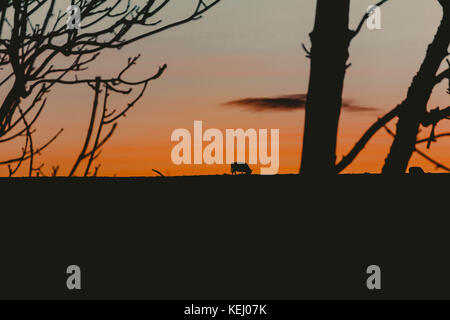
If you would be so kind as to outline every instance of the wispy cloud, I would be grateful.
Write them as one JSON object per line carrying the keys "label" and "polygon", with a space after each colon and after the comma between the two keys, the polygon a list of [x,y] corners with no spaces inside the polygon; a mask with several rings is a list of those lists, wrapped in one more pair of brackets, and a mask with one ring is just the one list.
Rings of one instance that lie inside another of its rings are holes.
{"label": "wispy cloud", "polygon": [[[268,97],[246,98],[230,101],[222,104],[228,106],[233,106],[242,107],[252,111],[292,111],[304,109],[306,104],[306,94],[294,94],[292,95],[285,95],[274,97]],[[375,111],[376,108],[362,106],[353,104],[353,101],[348,99],[344,99],[342,106],[343,109],[350,112],[360,112]]]}

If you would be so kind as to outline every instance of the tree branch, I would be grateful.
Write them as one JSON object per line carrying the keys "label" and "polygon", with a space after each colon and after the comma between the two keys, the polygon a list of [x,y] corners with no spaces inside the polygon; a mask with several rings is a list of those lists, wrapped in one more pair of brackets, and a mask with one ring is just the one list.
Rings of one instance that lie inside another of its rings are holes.
{"label": "tree branch", "polygon": [[388,123],[398,115],[401,109],[402,105],[401,104],[396,107],[380,118],[373,124],[372,124],[358,141],[347,155],[343,157],[341,161],[336,165],[336,169],[337,173],[341,172],[351,164],[358,155],[364,148],[370,140],[378,131],[380,129]]}

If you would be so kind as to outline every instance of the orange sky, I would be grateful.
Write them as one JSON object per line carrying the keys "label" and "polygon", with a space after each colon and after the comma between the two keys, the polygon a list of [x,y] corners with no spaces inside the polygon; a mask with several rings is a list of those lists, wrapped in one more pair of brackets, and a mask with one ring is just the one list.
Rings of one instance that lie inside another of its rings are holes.
{"label": "orange sky", "polygon": [[[168,63],[168,69],[161,78],[151,84],[143,99],[119,123],[118,130],[102,151],[97,163],[101,163],[100,175],[135,176],[153,176],[156,169],[167,175],[221,174],[230,172],[227,165],[174,165],[170,160],[171,149],[176,143],[170,140],[172,131],[178,128],[193,130],[193,120],[202,120],[204,128],[232,129],[237,128],[280,128],[280,173],[297,173],[299,168],[304,114],[303,110],[283,112],[256,112],[237,107],[224,106],[223,102],[249,97],[272,97],[289,94],[305,93],[308,83],[309,63],[301,49],[301,42],[308,44],[308,36],[313,24],[314,0],[284,0],[282,5],[272,0],[257,0],[237,1],[225,0],[198,21],[152,37],[119,51],[103,52],[101,58],[85,75],[115,74],[126,62],[127,57],[142,53],[138,65],[129,75],[133,79],[143,78],[154,73],[159,65]],[[439,6],[418,0],[408,0],[408,10],[404,10],[404,1],[394,1],[382,10],[382,30],[364,30],[352,44],[350,61],[352,65],[347,74],[344,97],[352,100],[352,104],[376,108],[376,111],[356,112],[343,111],[340,125],[337,154],[338,160],[348,151],[371,123],[402,100],[432,38],[440,19]],[[37,165],[44,163],[48,173],[52,165],[60,165],[62,174],[67,174],[82,146],[89,121],[92,92],[89,88],[56,86],[49,96],[48,104],[36,126],[36,144],[42,143],[63,126],[64,132],[36,161]],[[392,140],[385,132],[380,131],[358,158],[345,172],[379,172]],[[450,142],[444,139],[427,150],[428,154],[450,166]],[[429,107],[448,106],[447,83],[436,88]],[[362,0],[352,5],[352,26],[356,25],[363,12],[373,2]],[[1,153],[4,160],[20,154],[20,144],[3,144]],[[414,155],[410,164],[422,166],[426,171],[435,171],[434,166]],[[436,132],[450,131],[450,124],[442,122]],[[117,107],[128,101],[117,98],[111,107]],[[190,10],[186,7],[173,9],[180,15]],[[7,168],[0,166],[0,175],[7,175]],[[430,132],[427,127],[421,134],[424,138]],[[19,176],[27,173],[25,165]],[[394,129],[394,122],[389,126]]]}

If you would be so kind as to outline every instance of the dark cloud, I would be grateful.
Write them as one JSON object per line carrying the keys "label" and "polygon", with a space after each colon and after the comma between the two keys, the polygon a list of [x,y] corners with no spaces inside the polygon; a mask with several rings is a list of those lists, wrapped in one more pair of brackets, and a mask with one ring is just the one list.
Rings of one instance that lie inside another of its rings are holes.
{"label": "dark cloud", "polygon": [[[306,104],[306,94],[296,94],[292,95],[285,95],[276,97],[268,98],[245,98],[231,101],[224,103],[224,105],[231,106],[236,106],[245,108],[252,111],[292,111],[304,109]],[[344,110],[351,112],[364,112],[377,110],[375,108],[356,105],[353,104],[351,100],[344,99],[342,106]]]}
{"label": "dark cloud", "polygon": [[225,103],[225,105],[236,106],[240,106],[245,107],[253,111],[258,111],[275,110],[286,111],[302,109],[305,107],[306,101],[306,94],[299,94],[297,95],[288,95],[271,98],[247,98],[230,101]]}

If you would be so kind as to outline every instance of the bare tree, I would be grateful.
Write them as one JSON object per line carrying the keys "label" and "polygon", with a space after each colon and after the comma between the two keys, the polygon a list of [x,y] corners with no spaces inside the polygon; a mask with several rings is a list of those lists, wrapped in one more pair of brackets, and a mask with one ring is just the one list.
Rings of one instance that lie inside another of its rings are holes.
{"label": "bare tree", "polygon": [[[91,116],[84,145],[71,170],[68,176],[73,176],[83,160],[88,160],[84,171],[83,176],[90,176],[90,169],[94,160],[98,157],[101,151],[101,147],[111,138],[118,124],[117,122],[121,117],[125,117],[127,112],[141,99],[150,82],[159,78],[163,73],[167,66],[163,66],[152,76],[143,80],[134,82],[128,81],[123,78],[126,71],[136,64],[139,57],[129,58],[127,66],[121,71],[117,77],[109,79],[104,79],[97,77],[93,83],[86,82],[94,91],[94,98]],[[110,92],[123,95],[128,95],[133,92],[133,87],[142,86],[138,95],[122,109],[117,109],[109,110],[108,107]],[[98,113],[99,99],[103,90],[103,98],[100,112]],[[96,166],[93,176],[96,176],[100,166]],[[102,135],[107,127],[110,127],[107,132],[103,137]],[[96,122],[98,122],[95,131],[94,128]],[[129,88],[123,88],[124,85]]]}
{"label": "bare tree", "polygon": [[[406,171],[411,156],[415,149],[419,127],[422,122],[425,126],[431,117],[427,114],[427,106],[433,90],[435,86],[445,78],[450,76],[448,70],[439,75],[437,73],[442,63],[448,55],[448,50],[450,42],[450,0],[437,0],[443,8],[443,18],[434,39],[428,48],[425,58],[408,91],[406,99],[402,102],[395,137],[389,153],[386,159],[383,169],[383,173],[402,173]],[[438,122],[434,121],[434,126]]]}
{"label": "bare tree", "polygon": [[[38,168],[32,168],[33,155],[39,153],[59,135],[61,130],[45,144],[39,147],[33,146],[32,140],[33,128],[46,103],[45,96],[55,84],[71,85],[85,83],[93,86],[97,79],[81,79],[76,75],[87,69],[88,65],[97,59],[104,49],[120,49],[129,44],[197,19],[217,4],[221,0],[192,0],[193,11],[186,17],[173,21],[166,21],[163,17],[164,10],[173,0],[149,0],[139,6],[132,0],[71,0],[70,4],[80,7],[81,29],[67,29],[67,20],[71,12],[59,7],[62,1],[50,0],[1,0],[0,5],[0,69],[5,75],[0,81],[0,87],[8,92],[0,102],[0,142],[5,142],[25,136],[25,145],[21,156],[8,160],[0,161],[0,164],[10,165],[10,173],[14,174],[19,167],[11,167],[12,163],[20,166],[25,159],[30,161],[30,176],[33,171],[39,172]],[[136,84],[116,79],[100,80],[111,92],[119,84],[132,85]],[[160,77],[166,66],[160,68],[155,76]],[[24,101],[31,99],[29,106],[23,106]],[[145,88],[148,82],[143,82]],[[87,171],[92,161],[90,160]]]}
{"label": "bare tree", "polygon": [[[437,169],[441,169],[445,171],[450,172],[450,168],[446,166],[438,161],[432,158],[422,151],[416,148],[415,146],[414,150],[417,154],[429,162],[436,166]],[[384,125],[384,128],[390,136],[395,137],[395,134],[386,126],[388,125]],[[428,143],[428,139],[427,139],[423,141],[421,140],[416,142],[416,145],[423,142],[427,141]]]}
{"label": "bare tree", "polygon": [[[317,0],[317,4],[314,29],[310,35],[312,47],[310,51],[305,48],[311,61],[310,75],[306,106],[301,167],[300,172],[304,174],[332,174],[336,172],[336,144],[339,120],[342,103],[342,94],[346,70],[350,66],[347,62],[349,55],[349,47],[352,40],[361,30],[370,13],[366,13],[355,30],[349,30],[349,20],[350,0],[331,1],[323,0]],[[377,6],[384,4],[387,0],[377,2]]]}
{"label": "bare tree", "polygon": [[[336,166],[336,172],[341,172],[353,161],[379,129],[384,128],[392,120],[398,117],[397,130],[395,134],[389,131],[395,138],[383,169],[383,173],[401,173],[405,172],[412,153],[416,152],[422,155],[426,160],[431,159],[422,152],[417,152],[416,143],[424,141],[416,140],[420,125],[432,127],[430,137],[426,140],[428,149],[430,144],[439,137],[447,136],[446,134],[434,135],[434,129],[439,121],[448,117],[448,108],[441,110],[437,108],[427,113],[427,105],[435,86],[447,78],[449,82],[448,94],[450,94],[450,61],[447,60],[448,68],[438,74],[439,67],[448,55],[448,51],[450,35],[450,0],[438,0],[443,8],[443,17],[434,39],[429,46],[424,60],[409,89],[405,100],[376,121],[357,142],[351,150]],[[444,170],[443,164],[436,166]],[[432,163],[437,164],[433,159]]]}

